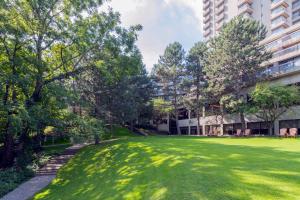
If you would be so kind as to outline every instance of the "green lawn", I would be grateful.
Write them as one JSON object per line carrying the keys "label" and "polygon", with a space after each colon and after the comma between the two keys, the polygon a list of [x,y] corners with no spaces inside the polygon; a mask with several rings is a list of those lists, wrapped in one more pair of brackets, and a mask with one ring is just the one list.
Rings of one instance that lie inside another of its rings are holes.
{"label": "green lawn", "polygon": [[69,200],[83,199],[81,200],[108,199],[112,200],[120,199],[136,200],[140,199],[151,200],[164,199],[175,200],[210,199],[223,200],[228,199],[232,200],[236,199],[271,200],[279,199],[286,200],[292,199],[296,200],[300,198],[300,139],[292,139],[259,138],[247,139],[174,137],[134,137],[136,138],[123,139],[104,146],[91,146],[84,149],[61,170],[52,184],[40,193],[36,195],[34,199]]}

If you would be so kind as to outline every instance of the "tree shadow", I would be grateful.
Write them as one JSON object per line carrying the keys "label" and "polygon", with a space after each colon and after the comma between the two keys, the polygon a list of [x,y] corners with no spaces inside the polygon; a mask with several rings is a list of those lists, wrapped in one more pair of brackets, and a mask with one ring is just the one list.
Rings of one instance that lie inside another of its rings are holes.
{"label": "tree shadow", "polygon": [[[152,137],[150,138],[135,138],[128,140],[115,142],[102,146],[92,146],[85,149],[72,159],[60,172],[51,185],[35,197],[35,199],[132,199],[226,199],[234,200],[239,199],[297,199],[300,195],[300,152],[285,150],[286,146],[279,146],[262,146],[240,145],[241,141],[231,140],[232,144],[218,142],[218,139],[207,139],[180,137],[171,138],[165,137]],[[300,141],[296,141],[300,146]]]}

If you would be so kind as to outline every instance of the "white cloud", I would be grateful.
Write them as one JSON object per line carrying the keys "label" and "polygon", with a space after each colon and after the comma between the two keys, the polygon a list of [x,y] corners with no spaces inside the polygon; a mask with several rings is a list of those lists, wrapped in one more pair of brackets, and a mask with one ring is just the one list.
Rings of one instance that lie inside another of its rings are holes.
{"label": "white cloud", "polygon": [[173,3],[177,3],[177,4],[189,7],[193,12],[193,17],[196,17],[198,21],[199,29],[201,32],[202,30],[202,12],[202,0],[164,0],[165,2],[169,4]]}
{"label": "white cloud", "polygon": [[190,48],[193,44],[201,39],[201,18],[202,12],[201,4],[202,0],[112,0],[109,4],[113,9],[121,13],[121,20],[124,26],[128,26],[137,24],[141,24],[144,28],[139,37],[138,45],[143,55],[145,63],[149,72],[152,68],[153,64],[155,64],[167,45],[172,42],[177,41],[182,43],[185,48]]}

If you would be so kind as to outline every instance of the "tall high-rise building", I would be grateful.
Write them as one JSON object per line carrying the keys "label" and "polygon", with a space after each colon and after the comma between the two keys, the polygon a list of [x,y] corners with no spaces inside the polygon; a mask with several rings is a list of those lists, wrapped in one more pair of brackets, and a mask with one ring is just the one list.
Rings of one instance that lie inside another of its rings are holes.
{"label": "tall high-rise building", "polygon": [[285,30],[300,22],[300,0],[203,0],[203,17],[204,29],[203,31],[205,39],[208,39],[217,35],[220,30],[224,24],[229,21],[234,17],[240,15],[247,17],[252,18],[263,23],[267,27],[268,31],[268,36],[282,33]]}
{"label": "tall high-rise building", "polygon": [[[267,49],[273,52],[273,57],[269,60],[266,72],[269,78],[271,84],[296,85],[300,86],[300,0],[203,0],[203,35],[205,40],[217,36],[223,25],[236,16],[241,15],[257,20],[264,24],[268,30],[268,34],[265,40],[261,42],[261,45],[265,45]],[[235,134],[237,130],[241,128],[241,122],[239,116],[234,114],[227,114],[222,117],[214,115],[212,111],[219,108],[204,107],[200,121],[200,134],[206,135],[209,134],[228,135]],[[281,129],[297,128],[300,134],[300,105],[295,105],[291,110],[285,113],[279,119],[274,122],[275,132],[278,135]],[[194,111],[184,108],[180,109],[179,124],[182,134],[197,134],[197,122]],[[251,130],[253,134],[257,135],[268,134],[268,124],[253,116],[246,116],[247,129]],[[164,124],[160,124],[159,130],[166,131],[171,133],[176,124],[170,117]]]}

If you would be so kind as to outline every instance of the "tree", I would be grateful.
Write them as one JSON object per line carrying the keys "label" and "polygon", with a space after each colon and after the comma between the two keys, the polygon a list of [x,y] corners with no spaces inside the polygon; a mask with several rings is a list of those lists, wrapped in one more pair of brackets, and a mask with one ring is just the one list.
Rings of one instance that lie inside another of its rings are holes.
{"label": "tree", "polygon": [[206,85],[205,75],[204,74],[203,69],[205,62],[205,54],[207,50],[207,48],[206,43],[200,42],[198,42],[192,47],[187,56],[186,73],[187,71],[187,79],[189,90],[188,95],[186,99],[190,108],[195,111],[197,119],[197,134],[201,133],[200,132],[200,124],[201,108],[204,104],[205,92],[204,88]]}
{"label": "tree", "polygon": [[271,58],[272,54],[266,51],[265,46],[259,44],[266,36],[267,30],[261,23],[240,16],[235,18],[225,25],[220,32],[220,34],[209,42],[209,50],[207,54],[207,62],[205,66],[205,71],[208,79],[209,89],[212,93],[220,94],[223,98],[219,99],[221,105],[224,104],[227,108],[239,113],[242,125],[242,131],[244,131],[246,125],[244,116],[245,106],[245,97],[242,93],[245,88],[252,85],[259,80],[259,74],[266,70],[263,66],[264,62]]}
{"label": "tree", "polygon": [[121,34],[117,35],[113,35],[111,40],[103,46],[103,51],[98,53],[98,57],[103,63],[102,67],[94,69],[83,74],[82,78],[79,79],[77,86],[79,90],[78,91],[90,106],[90,111],[93,116],[103,119],[112,128],[114,124],[122,124],[129,123],[133,129],[134,122],[141,121],[147,111],[149,105],[148,104],[152,91],[151,83],[148,77],[143,63],[141,54],[135,44],[137,37],[137,32],[141,29],[140,25],[135,27],[132,27],[128,30],[119,28],[118,30]]}
{"label": "tree", "polygon": [[[153,117],[155,120],[157,127],[159,123],[158,122],[165,116],[172,113],[173,111],[173,107],[169,101],[166,101],[162,98],[154,98],[153,100],[152,98],[153,113]],[[158,127],[157,128],[158,130]]]}
{"label": "tree", "polygon": [[263,120],[269,124],[269,135],[273,135],[274,126],[274,122],[283,114],[287,112],[291,107],[299,102],[300,96],[299,89],[295,86],[274,86],[263,84],[258,84],[255,88],[251,93],[251,103],[248,112],[254,114],[259,118]]}
{"label": "tree", "polygon": [[184,66],[185,52],[181,44],[177,42],[168,45],[164,52],[164,54],[160,57],[157,65],[155,65],[153,74],[154,74],[162,88],[164,95],[170,97],[174,110],[177,127],[177,134],[180,134],[180,130],[178,122],[178,112],[182,98],[183,94],[184,94],[182,86],[185,73],[184,70],[185,70]]}
{"label": "tree", "polygon": [[[47,94],[53,86],[64,86],[68,80],[88,70],[101,67],[104,64],[97,54],[103,51],[104,44],[111,43],[112,36],[117,35],[121,35],[124,33],[117,27],[120,22],[118,13],[114,13],[111,9],[107,12],[100,12],[99,8],[102,4],[102,0],[50,0],[46,1],[26,0],[4,0],[0,5],[0,40],[1,94],[1,113],[6,113],[0,116],[5,123],[2,132],[4,136],[4,153],[1,157],[0,166],[7,167],[13,164],[14,157],[13,146],[17,137],[20,142],[18,148],[21,154],[29,142],[31,133],[39,133],[45,124],[46,117],[41,115],[48,115],[44,110],[52,110],[46,102]],[[52,94],[57,93],[53,91]]]}

